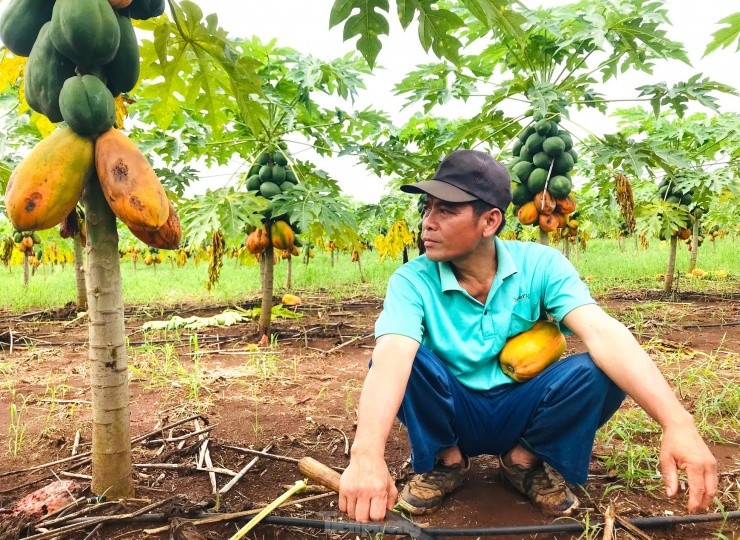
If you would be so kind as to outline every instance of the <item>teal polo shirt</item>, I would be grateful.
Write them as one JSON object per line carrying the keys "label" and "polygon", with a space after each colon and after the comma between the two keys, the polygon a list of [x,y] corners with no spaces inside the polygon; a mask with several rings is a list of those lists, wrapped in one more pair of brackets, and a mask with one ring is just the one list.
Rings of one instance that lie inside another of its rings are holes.
{"label": "teal polo shirt", "polygon": [[538,243],[501,240],[495,236],[498,269],[485,303],[478,301],[460,286],[448,262],[432,262],[423,255],[401,266],[390,278],[382,311],[375,325],[375,338],[391,333],[406,336],[432,350],[448,367],[456,378],[466,387],[477,390],[487,390],[513,381],[502,372],[498,360],[506,339],[531,328],[536,321],[550,315],[559,323],[572,309],[595,302],[573,266],[558,250]]}

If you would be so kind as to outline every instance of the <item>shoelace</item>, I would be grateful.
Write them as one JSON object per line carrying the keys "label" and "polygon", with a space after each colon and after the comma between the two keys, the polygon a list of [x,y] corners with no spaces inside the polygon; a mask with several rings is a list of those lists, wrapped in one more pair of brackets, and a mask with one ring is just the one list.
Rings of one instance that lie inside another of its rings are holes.
{"label": "shoelace", "polygon": [[547,494],[562,491],[562,486],[557,486],[555,479],[547,469],[543,466],[532,471],[531,484],[534,487],[541,493]]}

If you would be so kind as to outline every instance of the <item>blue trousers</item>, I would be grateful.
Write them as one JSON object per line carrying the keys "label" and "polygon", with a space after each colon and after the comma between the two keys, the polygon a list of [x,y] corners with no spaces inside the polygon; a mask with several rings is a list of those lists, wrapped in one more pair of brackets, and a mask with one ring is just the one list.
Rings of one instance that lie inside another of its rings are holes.
{"label": "blue trousers", "polygon": [[407,429],[411,450],[412,466],[417,473],[431,470],[441,449],[457,446],[465,455],[504,454],[519,444],[556,469],[570,483],[585,483],[596,430],[610,418],[619,407],[625,395],[594,363],[589,354],[585,353],[571,356],[553,364],[528,382],[503,385],[487,391],[476,391],[462,386],[438,357],[422,345],[416,356],[398,417]]}

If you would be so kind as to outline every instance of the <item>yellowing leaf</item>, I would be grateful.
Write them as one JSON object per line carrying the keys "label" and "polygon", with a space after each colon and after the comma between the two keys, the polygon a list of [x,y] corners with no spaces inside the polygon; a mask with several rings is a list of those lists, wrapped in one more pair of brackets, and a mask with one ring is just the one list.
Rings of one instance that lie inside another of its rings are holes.
{"label": "yellowing leaf", "polygon": [[120,94],[114,99],[115,105],[115,117],[116,127],[121,130],[125,129],[124,128],[124,121],[127,115],[127,99],[122,95],[124,94]]}
{"label": "yellowing leaf", "polygon": [[0,89],[5,89],[6,86],[14,86],[19,78],[23,73],[27,58],[5,54],[0,61]]}
{"label": "yellowing leaf", "polygon": [[42,137],[43,138],[49,136],[54,130],[56,126],[45,115],[35,112],[31,116],[31,123],[35,125]]}

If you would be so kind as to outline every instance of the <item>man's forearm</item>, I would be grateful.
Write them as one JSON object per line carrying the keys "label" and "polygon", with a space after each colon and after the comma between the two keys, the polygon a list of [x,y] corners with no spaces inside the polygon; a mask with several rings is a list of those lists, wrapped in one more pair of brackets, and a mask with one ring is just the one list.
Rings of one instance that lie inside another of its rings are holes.
{"label": "man's forearm", "polygon": [[383,457],[386,442],[401,404],[418,344],[407,338],[400,342],[391,337],[378,342],[373,355],[373,364],[366,377],[359,402],[357,430],[352,448],[352,454],[372,454]]}

